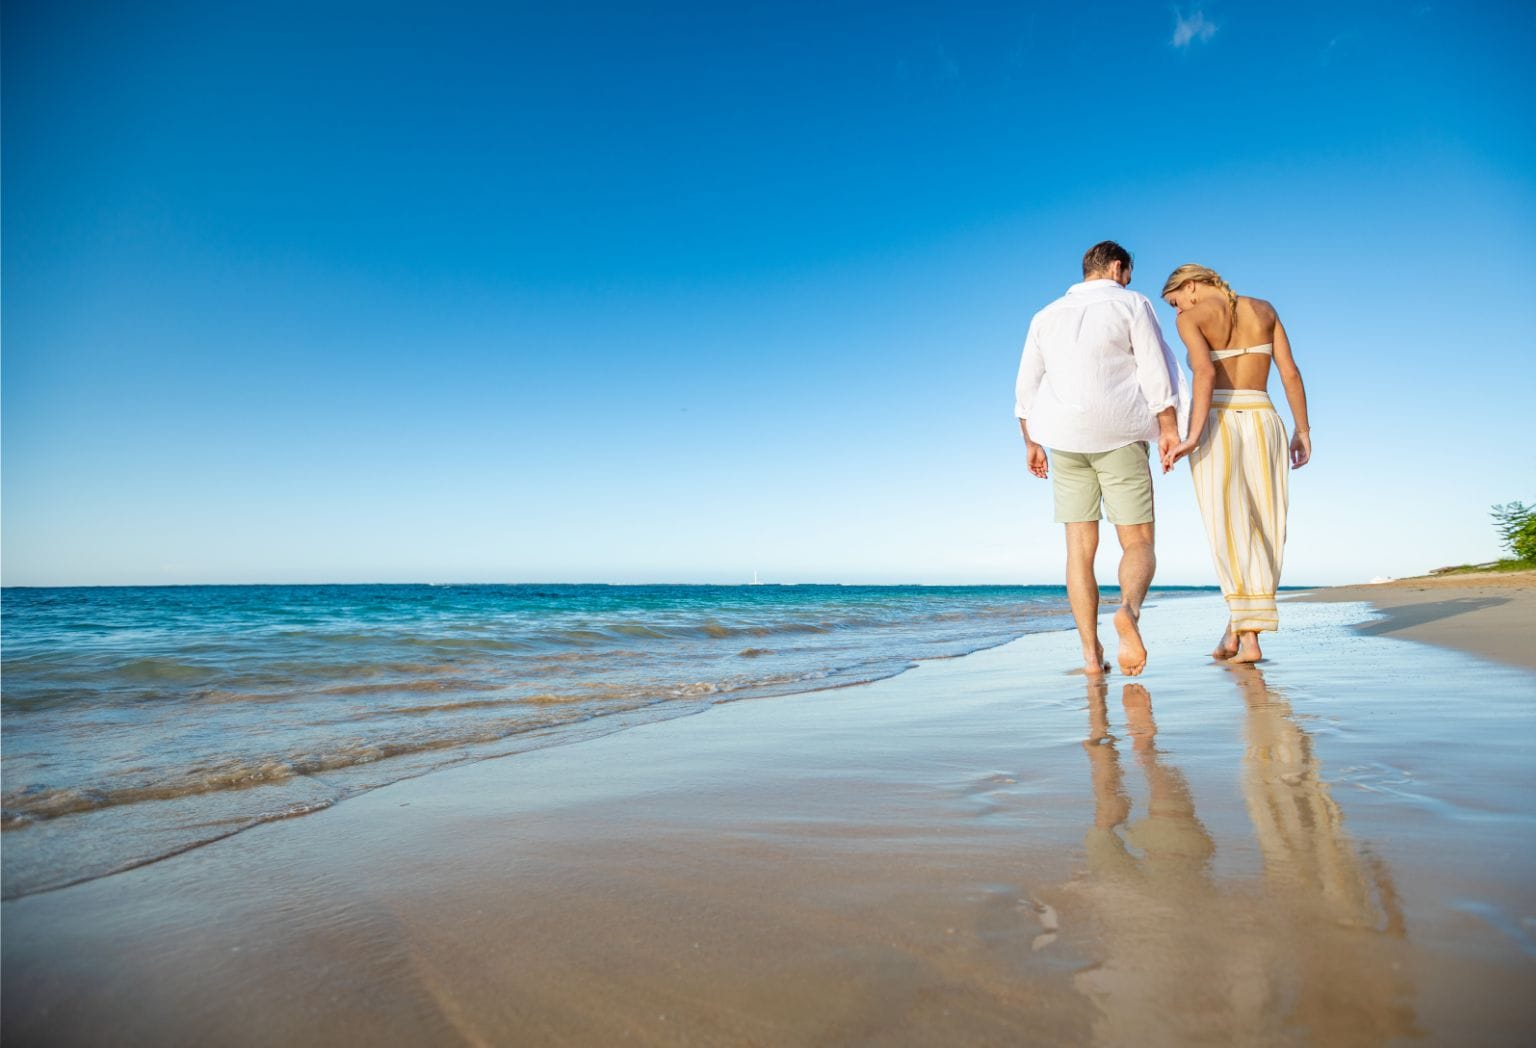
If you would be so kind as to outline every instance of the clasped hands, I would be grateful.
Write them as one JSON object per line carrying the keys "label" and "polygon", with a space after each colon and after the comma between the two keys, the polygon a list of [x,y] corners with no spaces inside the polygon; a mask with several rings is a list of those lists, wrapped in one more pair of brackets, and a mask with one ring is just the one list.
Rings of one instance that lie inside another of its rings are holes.
{"label": "clasped hands", "polygon": [[[1170,473],[1178,462],[1192,453],[1200,442],[1200,434],[1181,441],[1175,433],[1165,432],[1159,437],[1158,444],[1159,458],[1164,474]],[[1047,479],[1049,474],[1048,456],[1044,447],[1030,440],[1027,444],[1027,457],[1029,472],[1040,479]],[[1300,468],[1309,460],[1311,452],[1309,432],[1299,431],[1292,438],[1289,449],[1291,468]]]}
{"label": "clasped hands", "polygon": [[[1171,472],[1176,463],[1186,457],[1197,447],[1200,441],[1199,433],[1181,442],[1175,435],[1165,434],[1159,439],[1159,451],[1164,473]],[[1309,461],[1311,453],[1310,432],[1304,430],[1295,432],[1290,442],[1288,449],[1290,464],[1293,469],[1299,469]]]}
{"label": "clasped hands", "polygon": [[[1197,441],[1188,441],[1180,442],[1175,434],[1165,434],[1159,438],[1158,447],[1160,460],[1165,474],[1171,472],[1178,460],[1188,455],[1196,447]],[[1039,479],[1049,479],[1049,460],[1045,447],[1030,440],[1027,444],[1027,464],[1030,473]]]}
{"label": "clasped hands", "polygon": [[1171,472],[1178,461],[1187,456],[1198,446],[1198,438],[1180,441],[1176,434],[1166,433],[1159,438],[1158,444],[1159,454],[1164,474]]}

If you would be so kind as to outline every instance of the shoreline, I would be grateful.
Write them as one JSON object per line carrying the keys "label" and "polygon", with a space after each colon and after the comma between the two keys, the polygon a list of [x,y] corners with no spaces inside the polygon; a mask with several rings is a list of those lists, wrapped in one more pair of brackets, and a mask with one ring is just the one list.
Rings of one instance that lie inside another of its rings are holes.
{"label": "shoreline", "polygon": [[[438,773],[459,765],[501,759],[546,746],[569,745],[640,724],[696,715],[718,704],[792,696],[871,684],[907,673],[928,661],[961,658],[1015,642],[1036,633],[1073,630],[1065,603],[1061,608],[1025,607],[1007,636],[978,635],[961,652],[923,652],[913,649],[885,663],[837,667],[827,678],[731,690],[706,690],[695,696],[674,698],[538,724],[487,740],[465,739],[446,746],[436,741],[377,760],[327,761],[319,771],[284,772],[262,780],[253,774],[241,785],[211,790],[189,789],[106,804],[99,795],[77,809],[35,818],[19,805],[8,811],[3,840],[9,851],[0,884],[0,899],[15,899],[85,883],[155,863],[275,821],[305,817],[397,782]],[[1149,600],[1171,601],[1211,595],[1191,587],[1169,586],[1153,589]],[[100,795],[107,791],[75,790]]]}
{"label": "shoreline", "polygon": [[[1228,668],[1193,654],[1225,609],[1218,596],[1148,611],[1148,673],[1093,682],[1071,674],[1078,644],[1070,631],[1041,633],[866,685],[742,703],[393,784],[300,819],[271,824],[130,872],[2,903],[6,1031],[20,1042],[402,1044],[442,1041],[551,1044],[637,1043],[1223,1043],[1283,1040],[1299,1028],[1339,1043],[1421,1037],[1443,1042],[1515,1040],[1536,1018],[1536,1004],[1520,991],[1536,973],[1536,945],[1523,923],[1536,908],[1536,841],[1527,807],[1533,774],[1522,740],[1536,725],[1533,675],[1462,654],[1356,632],[1360,606],[1319,602],[1293,606],[1263,668]],[[1483,699],[1447,722],[1443,699],[1448,682]]]}
{"label": "shoreline", "polygon": [[1367,602],[1383,617],[1356,626],[1361,633],[1372,636],[1391,636],[1472,653],[1511,665],[1536,670],[1536,576],[1536,571],[1415,577],[1379,583],[1320,588],[1282,602]]}

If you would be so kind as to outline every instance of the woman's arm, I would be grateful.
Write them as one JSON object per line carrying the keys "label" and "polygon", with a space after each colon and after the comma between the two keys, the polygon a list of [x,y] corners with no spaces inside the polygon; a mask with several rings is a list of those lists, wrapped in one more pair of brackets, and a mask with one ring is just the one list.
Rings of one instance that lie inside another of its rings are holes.
{"label": "woman's arm", "polygon": [[1190,424],[1186,439],[1174,448],[1165,467],[1169,467],[1192,452],[1198,445],[1209,414],[1215,375],[1215,370],[1208,341],[1200,330],[1193,311],[1187,310],[1177,316],[1177,330],[1188,351],[1188,361],[1192,376]]}
{"label": "woman's arm", "polygon": [[1276,314],[1273,343],[1274,362],[1279,372],[1293,418],[1295,427],[1289,450],[1292,468],[1299,468],[1309,461],[1311,452],[1310,425],[1304,384],[1300,372],[1295,363],[1288,337],[1278,316]]}

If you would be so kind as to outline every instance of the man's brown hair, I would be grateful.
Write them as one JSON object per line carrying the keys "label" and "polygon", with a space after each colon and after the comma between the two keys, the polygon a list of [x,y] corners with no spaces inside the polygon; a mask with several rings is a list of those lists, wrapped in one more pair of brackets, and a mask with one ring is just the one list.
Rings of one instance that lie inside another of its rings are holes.
{"label": "man's brown hair", "polygon": [[1106,240],[1096,244],[1087,251],[1083,257],[1082,264],[1084,278],[1107,269],[1112,262],[1119,261],[1129,268],[1133,262],[1131,254],[1119,244],[1113,241]]}

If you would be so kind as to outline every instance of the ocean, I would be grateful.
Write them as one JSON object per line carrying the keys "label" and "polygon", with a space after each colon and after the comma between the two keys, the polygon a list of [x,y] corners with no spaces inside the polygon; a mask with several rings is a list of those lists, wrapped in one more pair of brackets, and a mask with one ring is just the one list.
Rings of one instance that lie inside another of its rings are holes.
{"label": "ocean", "polygon": [[[0,599],[0,706],[3,710],[3,896],[9,898],[130,868],[266,822],[319,810],[366,790],[463,761],[499,757],[703,709],[715,703],[846,686],[898,674],[920,660],[958,656],[1033,632],[1071,628],[1063,587],[488,585],[352,585],[344,586],[213,586],[5,589]],[[1156,598],[1208,590],[1159,590]]]}

